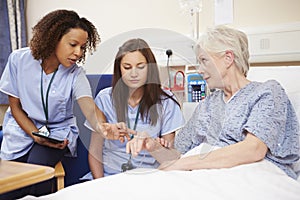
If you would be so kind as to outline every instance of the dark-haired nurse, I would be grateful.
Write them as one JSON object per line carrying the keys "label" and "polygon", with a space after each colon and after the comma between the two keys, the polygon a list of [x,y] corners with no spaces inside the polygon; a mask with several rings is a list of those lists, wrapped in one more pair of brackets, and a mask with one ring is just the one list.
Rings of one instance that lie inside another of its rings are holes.
{"label": "dark-haired nurse", "polygon": [[[56,163],[62,159],[64,155],[76,156],[76,142],[79,132],[73,112],[73,105],[76,100],[86,118],[101,137],[108,137],[111,129],[115,136],[121,129],[123,124],[111,125],[103,126],[106,119],[102,112],[98,109],[93,100],[90,86],[84,71],[85,70],[77,64],[85,60],[85,55],[87,51],[94,51],[100,38],[94,25],[85,18],[79,17],[76,12],[67,10],[56,10],[43,17],[33,28],[33,36],[28,47],[13,51],[9,57],[7,64],[1,78],[0,85],[0,91],[8,95],[9,101],[9,108],[5,115],[3,125],[3,139],[1,149],[1,158],[5,160],[9,160],[44,165],[54,167]],[[53,187],[49,184],[42,187],[30,187],[29,190],[23,189],[22,191],[14,192],[15,196],[0,195],[0,199],[15,199],[27,194],[31,194],[37,196],[49,193]],[[33,135],[33,132],[42,134],[46,137],[63,141],[58,143],[54,143],[50,140],[37,136]]]}
{"label": "dark-haired nurse", "polygon": [[[140,132],[145,131],[154,139],[159,141],[164,147],[172,147],[174,143],[175,131],[181,128],[185,123],[180,106],[174,94],[167,90],[162,89],[159,74],[158,66],[154,55],[150,47],[143,39],[138,38],[126,41],[119,49],[115,57],[113,79],[112,87],[104,89],[98,93],[95,99],[95,103],[104,114],[108,123],[126,122],[128,128]],[[89,161],[91,172],[83,178],[88,179],[94,179],[109,175],[113,175],[132,168],[158,168],[159,162],[146,151],[142,152],[139,156],[133,157],[126,152],[127,137],[123,142],[116,140],[107,140],[97,134],[93,133],[89,150]],[[130,141],[134,141],[138,138],[134,137]]]}

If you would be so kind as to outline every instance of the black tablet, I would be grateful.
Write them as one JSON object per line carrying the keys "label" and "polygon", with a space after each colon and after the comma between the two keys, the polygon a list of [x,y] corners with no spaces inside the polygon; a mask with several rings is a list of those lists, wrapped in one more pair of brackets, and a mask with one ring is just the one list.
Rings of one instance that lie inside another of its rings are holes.
{"label": "black tablet", "polygon": [[48,137],[44,135],[39,132],[32,132],[33,135],[41,137],[49,140],[50,142],[55,143],[60,143],[64,142],[64,140],[60,140]]}

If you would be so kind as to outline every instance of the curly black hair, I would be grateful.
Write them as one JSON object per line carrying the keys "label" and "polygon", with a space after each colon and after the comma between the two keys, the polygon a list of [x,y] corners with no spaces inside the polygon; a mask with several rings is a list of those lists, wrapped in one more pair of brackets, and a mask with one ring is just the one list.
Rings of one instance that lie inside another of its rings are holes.
{"label": "curly black hair", "polygon": [[85,17],[80,17],[75,11],[69,10],[56,10],[49,13],[42,18],[33,28],[33,36],[30,42],[30,48],[32,52],[33,57],[38,60],[40,59],[42,60],[46,59],[54,52],[57,45],[63,36],[67,33],[73,28],[80,28],[88,33],[88,38],[87,43],[82,55],[77,62],[84,62],[87,50],[91,53],[96,50],[96,46],[100,41],[100,37],[95,26],[89,21]]}

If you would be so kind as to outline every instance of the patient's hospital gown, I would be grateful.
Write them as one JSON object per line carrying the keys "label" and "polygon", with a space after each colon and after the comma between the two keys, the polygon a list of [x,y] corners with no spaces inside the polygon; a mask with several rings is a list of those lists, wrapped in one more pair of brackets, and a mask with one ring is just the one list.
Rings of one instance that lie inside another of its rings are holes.
{"label": "patient's hospital gown", "polygon": [[224,93],[220,90],[215,91],[204,100],[199,103],[194,112],[191,118],[184,127],[180,130],[175,139],[175,146],[182,154],[204,142],[208,143],[212,145],[221,147],[236,143],[245,139],[245,131],[251,132],[265,143],[268,147],[266,159],[272,162],[288,174],[291,178],[298,178],[292,167],[292,163],[299,159],[299,125],[295,111],[286,93],[280,84],[277,81],[271,80],[263,83],[257,82],[252,82],[241,89],[227,102],[224,101]]}

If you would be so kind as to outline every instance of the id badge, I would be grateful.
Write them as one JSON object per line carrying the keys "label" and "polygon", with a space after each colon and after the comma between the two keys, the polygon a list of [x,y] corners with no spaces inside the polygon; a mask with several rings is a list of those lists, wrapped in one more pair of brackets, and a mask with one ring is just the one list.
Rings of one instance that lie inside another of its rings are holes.
{"label": "id badge", "polygon": [[41,126],[43,127],[39,128],[39,134],[40,134],[46,137],[49,137],[50,133],[47,127],[45,126]]}

